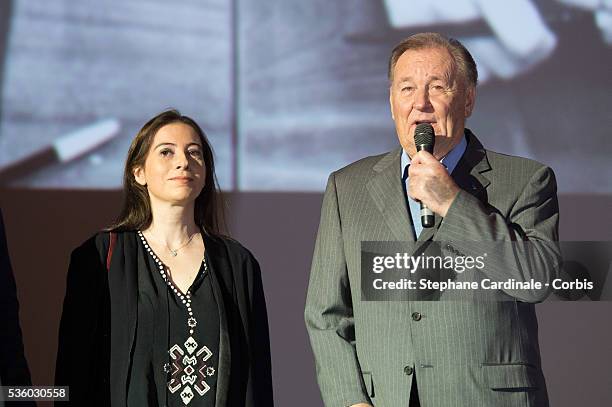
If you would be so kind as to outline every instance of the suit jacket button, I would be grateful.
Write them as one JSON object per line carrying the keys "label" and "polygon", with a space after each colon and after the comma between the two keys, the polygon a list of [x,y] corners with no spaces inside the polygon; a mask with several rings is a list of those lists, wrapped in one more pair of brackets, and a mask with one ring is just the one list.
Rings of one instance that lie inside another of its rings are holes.
{"label": "suit jacket button", "polygon": [[418,312],[413,312],[411,316],[414,321],[420,321],[422,318],[422,314]]}
{"label": "suit jacket button", "polygon": [[414,370],[413,369],[411,366],[405,366],[404,369],[404,373],[407,375],[412,375]]}

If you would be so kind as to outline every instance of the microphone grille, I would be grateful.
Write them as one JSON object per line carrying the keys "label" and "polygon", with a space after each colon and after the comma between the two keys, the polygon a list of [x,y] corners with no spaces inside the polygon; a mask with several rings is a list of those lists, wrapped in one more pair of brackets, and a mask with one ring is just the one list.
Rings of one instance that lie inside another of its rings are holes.
{"label": "microphone grille", "polygon": [[435,136],[433,128],[431,124],[427,123],[421,123],[416,126],[414,136],[415,145],[419,146],[420,145],[433,145],[435,141]]}

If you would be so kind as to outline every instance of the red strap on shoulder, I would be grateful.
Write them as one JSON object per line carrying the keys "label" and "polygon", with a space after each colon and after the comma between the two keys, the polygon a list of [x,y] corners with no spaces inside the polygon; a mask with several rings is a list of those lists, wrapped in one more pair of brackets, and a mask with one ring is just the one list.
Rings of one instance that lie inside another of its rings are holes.
{"label": "red strap on shoulder", "polygon": [[107,273],[110,269],[110,267],[112,256],[112,255],[116,241],[117,236],[115,232],[110,232],[110,238],[108,251],[107,256],[106,263]]}

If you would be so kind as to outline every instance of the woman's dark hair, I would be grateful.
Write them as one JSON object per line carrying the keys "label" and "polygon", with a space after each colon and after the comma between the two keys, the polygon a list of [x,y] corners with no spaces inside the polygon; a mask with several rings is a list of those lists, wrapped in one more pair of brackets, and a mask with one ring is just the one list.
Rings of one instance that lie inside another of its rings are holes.
{"label": "woman's dark hair", "polygon": [[205,169],[205,185],[195,201],[194,210],[194,222],[209,235],[221,235],[225,230],[223,207],[223,200],[219,190],[214,168],[214,160],[212,148],[204,132],[194,120],[176,110],[167,110],[150,119],[140,130],[132,142],[128,152],[123,177],[123,205],[119,216],[107,230],[114,231],[144,230],[149,227],[152,221],[152,214],[150,200],[147,187],[136,182],[133,171],[138,167],[143,167],[156,134],[163,126],[174,123],[182,123],[191,127],[199,137],[202,145],[202,152]]}

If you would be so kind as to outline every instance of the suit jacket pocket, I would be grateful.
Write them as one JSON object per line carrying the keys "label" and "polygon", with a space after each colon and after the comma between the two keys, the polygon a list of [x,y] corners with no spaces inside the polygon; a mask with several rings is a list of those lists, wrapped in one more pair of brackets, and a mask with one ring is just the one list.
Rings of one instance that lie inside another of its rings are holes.
{"label": "suit jacket pocket", "polygon": [[530,364],[524,363],[511,363],[509,364],[483,364],[482,368],[484,383],[493,390],[504,391],[531,391],[539,389],[541,384],[542,373],[540,369]]}
{"label": "suit jacket pocket", "polygon": [[375,397],[374,386],[371,372],[362,372],[362,376],[364,381],[365,386],[368,397],[373,398]]}

